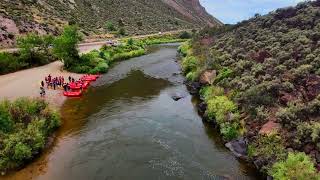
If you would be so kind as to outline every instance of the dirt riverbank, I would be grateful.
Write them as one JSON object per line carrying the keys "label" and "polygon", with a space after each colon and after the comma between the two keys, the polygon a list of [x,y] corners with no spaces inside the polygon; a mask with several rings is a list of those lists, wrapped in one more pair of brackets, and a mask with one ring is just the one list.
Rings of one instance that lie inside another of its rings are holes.
{"label": "dirt riverbank", "polygon": [[[63,65],[61,61],[57,61],[47,65],[20,71],[0,76],[0,100],[5,99],[13,100],[20,97],[40,97],[40,84],[43,79],[51,73],[51,77],[62,76],[66,79],[70,76],[75,77],[73,78],[77,79],[82,75],[63,71],[62,69]],[[61,106],[66,98],[62,94],[63,90],[52,90],[46,88],[46,96],[44,97],[52,106],[59,107]]]}

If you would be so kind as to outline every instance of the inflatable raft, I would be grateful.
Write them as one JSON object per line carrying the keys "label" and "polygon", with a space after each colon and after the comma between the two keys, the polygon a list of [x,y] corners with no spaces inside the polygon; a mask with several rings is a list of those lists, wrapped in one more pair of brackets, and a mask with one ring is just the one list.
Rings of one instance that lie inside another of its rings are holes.
{"label": "inflatable raft", "polygon": [[67,97],[78,97],[82,96],[82,91],[77,91],[75,92],[64,92],[63,95]]}
{"label": "inflatable raft", "polygon": [[69,83],[71,84],[69,86],[71,90],[80,90],[82,88],[82,84]]}
{"label": "inflatable raft", "polygon": [[82,77],[81,80],[84,81],[95,81],[101,76],[99,75],[86,75]]}

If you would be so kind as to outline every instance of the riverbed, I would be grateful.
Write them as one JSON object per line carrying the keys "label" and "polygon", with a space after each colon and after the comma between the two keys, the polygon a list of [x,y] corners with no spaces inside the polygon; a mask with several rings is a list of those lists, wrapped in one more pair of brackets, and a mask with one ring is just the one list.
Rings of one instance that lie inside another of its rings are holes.
{"label": "riverbed", "polygon": [[[239,162],[224,146],[216,130],[202,121],[196,110],[197,98],[191,96],[183,83],[184,79],[177,61],[177,44],[155,46],[152,52],[147,55],[118,63],[106,74],[93,84],[87,91],[82,98],[68,99],[61,108],[62,119],[64,123],[57,133],[53,145],[31,164],[19,171],[2,178],[13,180],[38,179],[43,180],[109,180],[114,179],[129,180],[136,179],[140,180],[161,179],[258,179],[256,171],[243,162]],[[175,94],[184,97],[178,101],[171,99]]]}

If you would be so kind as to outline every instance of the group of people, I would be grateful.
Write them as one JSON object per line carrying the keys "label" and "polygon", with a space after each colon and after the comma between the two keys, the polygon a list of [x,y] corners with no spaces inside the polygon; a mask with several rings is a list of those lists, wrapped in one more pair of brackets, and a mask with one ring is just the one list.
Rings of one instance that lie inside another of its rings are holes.
{"label": "group of people", "polygon": [[49,75],[45,77],[45,81],[41,81],[40,91],[40,95],[41,97],[45,96],[46,92],[45,91],[45,85],[46,85],[48,90],[50,88],[55,90],[60,87],[61,87],[66,91],[70,90],[69,89],[69,83],[74,82],[75,82],[75,79],[73,77],[69,76],[68,78],[69,82],[65,82],[64,76],[52,77],[50,73]]}

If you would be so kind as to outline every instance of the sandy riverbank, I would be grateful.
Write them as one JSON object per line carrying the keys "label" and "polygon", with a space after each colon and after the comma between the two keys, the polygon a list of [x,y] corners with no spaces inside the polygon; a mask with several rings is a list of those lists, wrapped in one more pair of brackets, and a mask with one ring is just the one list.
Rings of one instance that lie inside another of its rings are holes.
{"label": "sandy riverbank", "polygon": [[[0,100],[5,99],[13,100],[20,97],[40,97],[40,82],[45,79],[43,78],[49,74],[50,74],[54,77],[59,76],[64,76],[66,80],[70,75],[76,79],[80,78],[81,75],[64,71],[62,69],[64,63],[57,61],[47,65],[20,71],[0,76]],[[61,106],[66,98],[62,95],[63,91],[61,90],[56,90],[46,89],[46,97],[44,97],[51,105],[57,107]]]}

